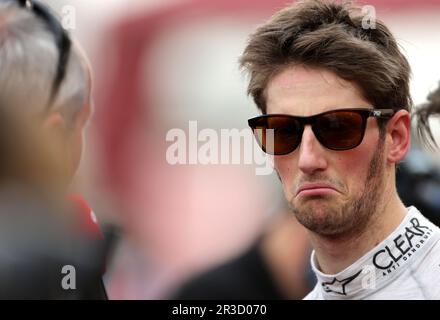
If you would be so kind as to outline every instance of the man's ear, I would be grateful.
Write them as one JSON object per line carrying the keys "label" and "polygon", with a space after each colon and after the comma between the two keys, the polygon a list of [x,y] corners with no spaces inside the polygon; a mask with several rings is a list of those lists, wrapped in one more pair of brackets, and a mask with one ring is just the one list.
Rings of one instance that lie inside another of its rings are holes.
{"label": "man's ear", "polygon": [[387,125],[387,137],[389,142],[387,158],[388,162],[393,163],[397,163],[401,161],[406,155],[409,149],[410,145],[411,136],[410,119],[410,113],[406,110],[399,110],[389,121]]}
{"label": "man's ear", "polygon": [[90,118],[92,113],[92,102],[89,100],[80,110],[77,118],[78,118],[80,128],[83,129],[86,125]]}

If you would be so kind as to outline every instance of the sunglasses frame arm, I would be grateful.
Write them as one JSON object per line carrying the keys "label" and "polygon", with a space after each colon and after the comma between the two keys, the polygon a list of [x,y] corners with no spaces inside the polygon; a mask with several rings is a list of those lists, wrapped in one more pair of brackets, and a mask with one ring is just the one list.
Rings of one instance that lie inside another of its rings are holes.
{"label": "sunglasses frame arm", "polygon": [[378,118],[390,118],[395,114],[395,110],[391,109],[372,109],[370,113],[370,116]]}

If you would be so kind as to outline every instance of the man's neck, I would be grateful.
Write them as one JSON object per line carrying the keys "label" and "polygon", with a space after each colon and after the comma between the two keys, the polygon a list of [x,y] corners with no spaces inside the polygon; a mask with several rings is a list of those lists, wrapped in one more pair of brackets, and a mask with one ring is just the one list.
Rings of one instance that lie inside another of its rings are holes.
{"label": "man's neck", "polygon": [[329,274],[335,274],[340,272],[355,262],[365,254],[381,242],[395,230],[405,217],[407,210],[399,198],[396,192],[394,191],[390,201],[378,207],[376,213],[369,222],[362,232],[360,233],[330,237],[323,236],[310,232],[312,244],[315,250],[320,270],[324,273]]}

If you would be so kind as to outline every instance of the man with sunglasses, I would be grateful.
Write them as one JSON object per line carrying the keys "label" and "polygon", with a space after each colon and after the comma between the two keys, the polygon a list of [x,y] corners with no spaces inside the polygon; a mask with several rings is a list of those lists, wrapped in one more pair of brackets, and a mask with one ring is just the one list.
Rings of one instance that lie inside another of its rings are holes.
{"label": "man with sunglasses", "polygon": [[412,103],[409,92],[410,68],[390,31],[381,21],[375,20],[375,28],[365,28],[361,9],[348,4],[311,0],[296,3],[280,11],[252,34],[241,58],[241,67],[249,74],[250,82],[248,92],[264,115],[248,120],[263,151],[273,156],[274,165],[282,183],[285,196],[297,220],[308,229],[314,250],[311,257],[312,267],[318,279],[317,285],[305,299],[440,299],[440,231],[414,207],[405,207],[396,191],[395,177],[397,164],[404,159],[410,144],[410,110]]}
{"label": "man with sunglasses", "polygon": [[[57,177],[65,188],[62,193],[66,194],[72,179],[79,166],[83,145],[84,130],[91,111],[91,79],[90,70],[85,56],[78,45],[72,42],[69,36],[47,6],[40,1],[18,0],[0,0],[0,108],[14,108],[16,113],[34,121],[53,138],[57,147],[59,161],[63,167],[63,174]],[[66,195],[73,208],[78,214],[84,237],[96,237],[97,241],[101,241],[99,230],[91,210],[80,196]],[[87,292],[76,292],[72,297],[100,299],[107,297],[101,279],[87,286]]]}

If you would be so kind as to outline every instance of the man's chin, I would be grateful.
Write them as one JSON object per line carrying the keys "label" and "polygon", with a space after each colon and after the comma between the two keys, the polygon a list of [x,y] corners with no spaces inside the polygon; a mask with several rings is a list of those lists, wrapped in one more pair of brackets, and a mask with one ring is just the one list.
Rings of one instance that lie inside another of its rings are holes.
{"label": "man's chin", "polygon": [[328,201],[324,201],[323,199],[315,199],[302,204],[296,205],[292,209],[298,221],[307,229],[318,234],[325,235],[334,235],[341,232],[341,226],[338,222],[341,218],[341,207]]}
{"label": "man's chin", "polygon": [[332,220],[335,218],[335,213],[333,210],[329,210],[329,208],[325,206],[319,205],[308,205],[300,208],[295,212],[297,216],[303,217],[304,219],[302,220],[311,220],[324,223],[325,221]]}

